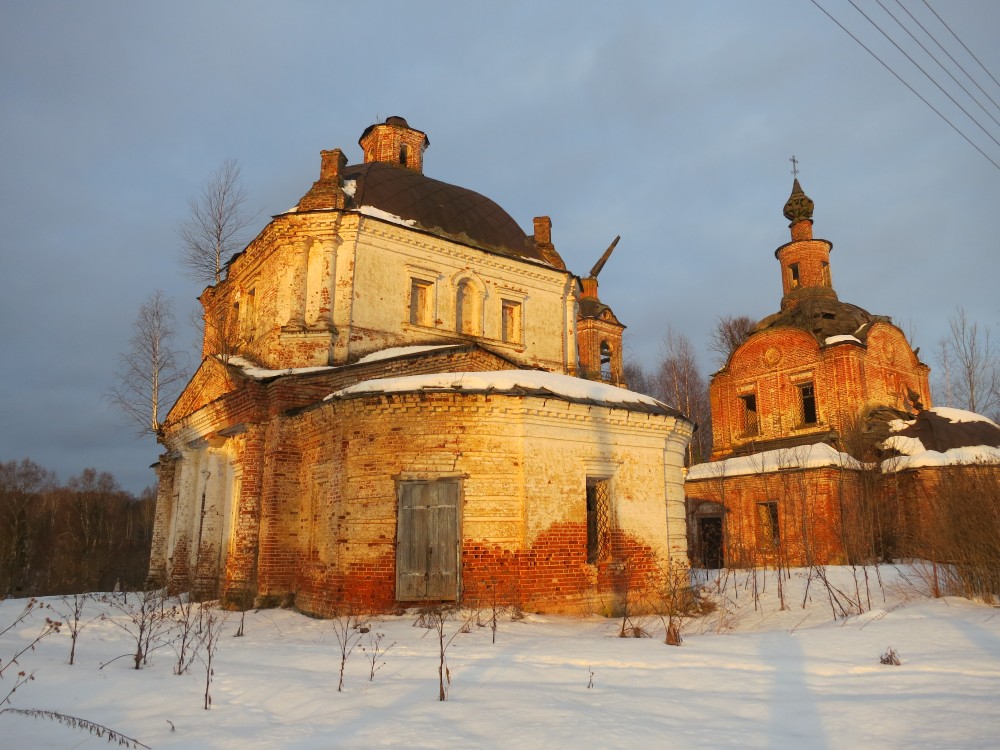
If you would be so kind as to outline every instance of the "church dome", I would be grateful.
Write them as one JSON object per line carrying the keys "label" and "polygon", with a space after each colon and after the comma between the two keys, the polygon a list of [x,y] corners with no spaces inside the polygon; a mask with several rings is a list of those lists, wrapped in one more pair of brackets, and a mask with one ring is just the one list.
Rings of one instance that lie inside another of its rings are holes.
{"label": "church dome", "polygon": [[352,209],[370,206],[415,223],[417,227],[441,236],[505,255],[553,264],[543,256],[533,239],[528,237],[513,218],[495,202],[476,192],[427,177],[419,172],[401,165],[385,161],[372,161],[364,164],[347,166],[343,175],[345,182],[354,181],[353,197],[346,207]]}
{"label": "church dome", "polygon": [[889,321],[889,317],[872,314],[858,306],[827,297],[813,297],[803,299],[795,306],[766,317],[753,326],[752,333],[779,327],[792,327],[811,333],[821,342],[830,337],[845,335],[851,335],[863,342],[867,340],[867,336],[872,324],[878,321]]}

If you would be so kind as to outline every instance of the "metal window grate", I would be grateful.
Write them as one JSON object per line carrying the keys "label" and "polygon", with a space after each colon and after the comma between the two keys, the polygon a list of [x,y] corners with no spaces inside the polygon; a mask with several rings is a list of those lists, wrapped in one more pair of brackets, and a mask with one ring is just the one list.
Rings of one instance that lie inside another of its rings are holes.
{"label": "metal window grate", "polygon": [[609,482],[607,480],[589,479],[587,483],[587,562],[592,564],[611,558],[611,522]]}

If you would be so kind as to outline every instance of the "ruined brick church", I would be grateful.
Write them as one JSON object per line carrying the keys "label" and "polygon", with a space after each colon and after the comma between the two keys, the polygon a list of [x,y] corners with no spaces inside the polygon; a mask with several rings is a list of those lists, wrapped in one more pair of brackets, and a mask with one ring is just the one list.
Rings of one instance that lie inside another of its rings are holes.
{"label": "ruined brick church", "polygon": [[303,612],[325,615],[346,604],[385,609],[421,602],[456,601],[500,591],[534,610],[607,610],[621,575],[654,575],[687,558],[682,460],[694,425],[672,407],[622,388],[622,325],[598,295],[597,277],[612,248],[584,279],[569,271],[553,244],[550,219],[537,217],[530,237],[500,206],[482,195],[423,175],[428,137],[399,117],[367,127],[359,140],[364,161],[350,166],[342,150],[322,151],[320,177],[292,209],[274,217],[254,240],[226,264],[224,279],[202,293],[205,328],[202,363],[164,422],[150,582],[242,604],[292,603]]}
{"label": "ruined brick church", "polygon": [[775,250],[783,292],[779,311],[760,320],[709,383],[714,445],[711,461],[690,468],[686,482],[691,563],[703,567],[830,564],[923,552],[912,540],[919,538],[931,492],[945,471],[975,472],[1000,464],[1000,428],[984,417],[954,409],[932,409],[928,366],[921,362],[902,331],[888,318],[841,301],[833,287],[830,261],[832,242],[812,237],[814,205],[796,179],[783,213],[790,223],[791,240]]}

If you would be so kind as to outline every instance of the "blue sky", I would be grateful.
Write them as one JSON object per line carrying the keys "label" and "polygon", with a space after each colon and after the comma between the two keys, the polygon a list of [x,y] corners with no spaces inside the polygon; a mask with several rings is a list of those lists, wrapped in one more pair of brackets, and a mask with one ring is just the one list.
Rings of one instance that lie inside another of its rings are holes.
{"label": "blue sky", "polygon": [[[3,272],[0,276],[0,461],[29,457],[67,477],[89,466],[110,472],[135,492],[153,481],[154,442],[136,440],[104,400],[140,304],[157,287],[173,298],[182,322],[201,290],[179,272],[177,225],[208,175],[227,157],[240,160],[251,209],[266,217],[292,206],[318,175],[320,150],[341,147],[353,163],[361,160],[357,139],[367,124],[399,114],[430,137],[424,173],[483,193],[501,204],[529,233],[533,215],[551,215],[555,245],[573,271],[584,275],[617,233],[623,238],[601,276],[601,296],[627,325],[627,353],[651,368],[667,325],[686,334],[701,352],[706,373],[715,367],[705,343],[718,315],[762,317],[776,310],[782,293],[774,249],[789,239],[781,209],[791,188],[790,155],[798,157],[801,183],[816,205],[814,233],[833,242],[832,279],[841,299],[892,317],[913,339],[928,363],[957,305],[1000,337],[998,210],[1000,171],[807,0],[671,2],[284,2],[7,2],[0,3],[0,208]],[[1000,75],[1000,4],[989,0],[935,0],[931,4],[994,75]],[[846,0],[819,0],[931,100],[998,163],[1000,149],[903,60]],[[932,22],[923,0],[902,0],[914,15]],[[878,20],[887,17],[873,0],[855,0]],[[177,344],[192,346],[194,333],[183,331]]]}

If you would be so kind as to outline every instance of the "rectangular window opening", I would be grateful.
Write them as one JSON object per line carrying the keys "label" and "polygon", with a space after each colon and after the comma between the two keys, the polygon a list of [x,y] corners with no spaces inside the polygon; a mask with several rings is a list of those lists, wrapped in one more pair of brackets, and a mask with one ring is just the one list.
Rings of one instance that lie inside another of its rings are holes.
{"label": "rectangular window opening", "polygon": [[415,325],[430,326],[432,322],[431,306],[432,286],[430,282],[419,279],[411,279],[409,317],[409,322]]}
{"label": "rectangular window opening", "polygon": [[776,549],[780,544],[780,530],[777,503],[776,501],[760,502],[757,506],[760,525],[761,536],[763,543],[771,549]]}
{"label": "rectangular window opening", "polygon": [[610,558],[610,497],[609,480],[588,478],[586,488],[587,551],[587,563],[593,564]]}
{"label": "rectangular window opening", "polygon": [[816,402],[813,383],[810,383],[799,386],[802,420],[802,424],[815,424],[818,422]]}
{"label": "rectangular window opening", "polygon": [[501,340],[507,343],[521,343],[521,328],[522,324],[521,303],[516,301],[506,300],[502,300],[501,331]]}
{"label": "rectangular window opening", "polygon": [[798,264],[791,264],[789,267],[791,282],[791,288],[798,288],[800,281],[799,272],[799,268]]}
{"label": "rectangular window opening", "polygon": [[244,339],[251,340],[255,338],[257,325],[256,316],[256,290],[253,288],[246,292],[243,309],[244,320],[243,324],[244,332]]}
{"label": "rectangular window opening", "polygon": [[742,404],[743,416],[743,432],[744,436],[755,436],[759,434],[759,421],[755,394],[750,394],[739,397]]}

